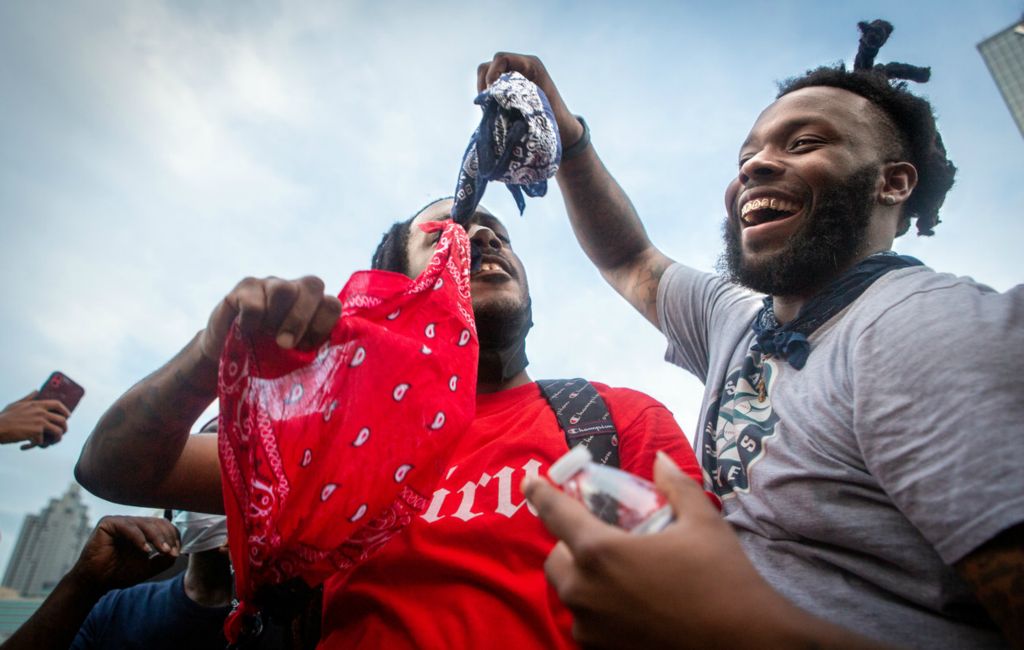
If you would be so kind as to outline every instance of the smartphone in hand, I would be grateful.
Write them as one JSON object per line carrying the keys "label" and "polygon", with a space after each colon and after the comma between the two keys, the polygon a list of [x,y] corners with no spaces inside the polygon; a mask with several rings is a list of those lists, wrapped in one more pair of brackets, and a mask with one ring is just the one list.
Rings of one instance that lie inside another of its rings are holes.
{"label": "smartphone in hand", "polygon": [[60,371],[54,371],[45,382],[34,399],[38,400],[55,399],[61,402],[69,411],[73,411],[83,396],[85,389]]}
{"label": "smartphone in hand", "polygon": [[[85,393],[84,388],[59,371],[54,371],[44,383],[33,400],[42,400],[55,399],[62,403],[69,411],[73,411]],[[58,441],[49,434],[44,432],[44,443],[37,445],[33,442],[21,447],[22,450],[37,446],[44,448]]]}

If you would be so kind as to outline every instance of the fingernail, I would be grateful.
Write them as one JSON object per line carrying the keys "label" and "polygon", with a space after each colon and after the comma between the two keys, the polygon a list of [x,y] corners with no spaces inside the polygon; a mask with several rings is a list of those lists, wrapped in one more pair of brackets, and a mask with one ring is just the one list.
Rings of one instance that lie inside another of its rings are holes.
{"label": "fingernail", "polygon": [[656,465],[660,465],[665,469],[677,473],[680,471],[678,467],[671,457],[662,450],[658,450],[656,453],[656,459],[655,461]]}
{"label": "fingernail", "polygon": [[520,486],[520,490],[524,493],[533,485],[536,479],[531,476],[526,476],[521,482]]}
{"label": "fingernail", "polygon": [[171,548],[169,544],[165,542],[164,542],[162,543],[161,544],[161,548],[164,553],[170,553],[172,549]]}
{"label": "fingernail", "polygon": [[294,335],[288,332],[283,332],[277,335],[276,341],[278,345],[282,348],[289,349],[293,347],[294,343]]}

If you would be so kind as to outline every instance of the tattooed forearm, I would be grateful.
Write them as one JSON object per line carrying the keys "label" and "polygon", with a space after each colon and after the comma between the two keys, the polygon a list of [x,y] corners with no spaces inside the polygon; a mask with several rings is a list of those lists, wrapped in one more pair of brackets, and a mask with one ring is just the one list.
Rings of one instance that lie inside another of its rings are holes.
{"label": "tattooed forearm", "polygon": [[993,620],[1001,629],[1005,637],[1015,648],[1024,649],[1024,523],[1005,531],[961,560],[956,566],[962,577],[973,587],[975,594]]}
{"label": "tattooed forearm", "polygon": [[652,256],[634,272],[633,287],[631,292],[634,307],[657,325],[657,304],[658,288],[662,277],[672,262],[665,256]]}
{"label": "tattooed forearm", "polygon": [[161,482],[182,452],[192,424],[216,396],[216,363],[203,357],[194,340],[167,364],[131,388],[102,416],[86,444],[76,470],[80,483],[101,496],[117,499],[123,492],[142,493]]}

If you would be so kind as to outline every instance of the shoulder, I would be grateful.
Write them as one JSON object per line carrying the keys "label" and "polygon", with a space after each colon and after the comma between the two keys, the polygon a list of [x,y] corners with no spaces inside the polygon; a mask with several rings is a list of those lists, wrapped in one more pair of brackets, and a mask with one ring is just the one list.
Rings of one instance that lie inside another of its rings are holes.
{"label": "shoulder", "polygon": [[624,433],[631,429],[653,429],[661,435],[682,436],[682,431],[671,412],[664,404],[647,394],[633,389],[608,386],[602,383],[591,382],[605,402],[620,433]]}
{"label": "shoulder", "polygon": [[652,408],[668,411],[667,407],[654,398],[647,394],[633,389],[620,387],[612,387],[600,382],[592,381],[590,383],[596,388],[599,395],[604,399],[610,410],[613,408],[636,415],[646,409]]}
{"label": "shoulder", "polygon": [[909,339],[908,346],[920,349],[931,349],[938,345],[947,348],[957,344],[972,347],[1006,347],[1006,337],[1019,338],[1024,334],[1024,285],[1018,285],[1003,294],[970,278],[936,272],[926,267],[917,267],[893,272],[882,278],[866,292],[864,298],[851,313],[852,320],[877,339]]}
{"label": "shoulder", "polygon": [[130,587],[111,590],[100,598],[89,613],[82,626],[81,633],[87,633],[94,641],[103,638],[110,625],[124,625],[126,620],[132,620],[133,611],[137,605],[138,596],[150,590],[150,583],[144,583]]}
{"label": "shoulder", "polygon": [[665,271],[659,286],[658,303],[664,308],[671,308],[680,304],[690,302],[709,303],[720,307],[739,304],[758,304],[764,296],[741,286],[720,275],[698,270],[680,263],[675,263]]}
{"label": "shoulder", "polygon": [[977,305],[979,309],[997,309],[1001,306],[1016,306],[1020,308],[1024,299],[1024,285],[1019,285],[1005,293],[1000,293],[986,285],[976,282],[972,278],[937,272],[927,267],[914,267],[891,272],[883,276],[866,291],[862,300],[858,300],[858,308],[866,317],[875,319],[914,310],[920,311],[939,308],[948,319],[959,320],[975,314],[959,312],[959,307]]}
{"label": "shoulder", "polygon": [[112,591],[106,595],[104,599],[110,598],[109,609],[111,613],[118,612],[122,613],[137,609],[148,609],[156,599],[172,598],[177,590],[184,594],[182,581],[184,574],[177,574],[168,579],[154,582],[145,582],[129,587]]}

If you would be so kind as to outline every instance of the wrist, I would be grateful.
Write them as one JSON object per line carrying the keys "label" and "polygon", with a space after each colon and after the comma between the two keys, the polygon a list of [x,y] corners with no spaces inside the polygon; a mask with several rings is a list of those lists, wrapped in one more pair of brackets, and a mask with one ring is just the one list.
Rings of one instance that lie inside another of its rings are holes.
{"label": "wrist", "polygon": [[193,340],[193,344],[197,349],[201,360],[211,363],[219,363],[219,350],[213,351],[212,348],[216,347],[216,342],[211,340],[212,338],[208,327],[198,331]]}
{"label": "wrist", "polygon": [[74,597],[83,601],[96,601],[106,593],[109,589],[101,585],[98,576],[82,569],[80,566],[76,565],[60,580],[59,586],[75,595]]}
{"label": "wrist", "polygon": [[578,137],[572,140],[571,144],[566,145],[563,139],[562,161],[564,162],[582,155],[590,146],[590,141],[591,137],[589,128],[585,120],[580,116],[574,116],[573,119],[577,126]]}
{"label": "wrist", "polygon": [[567,148],[574,144],[583,136],[584,128],[576,115],[567,111],[557,119],[560,137],[563,149]]}

